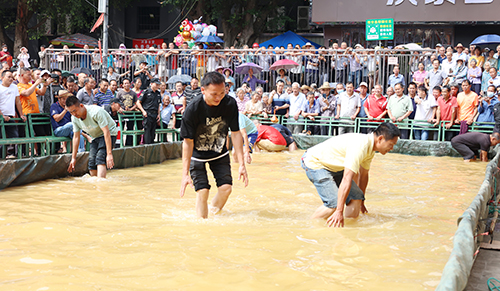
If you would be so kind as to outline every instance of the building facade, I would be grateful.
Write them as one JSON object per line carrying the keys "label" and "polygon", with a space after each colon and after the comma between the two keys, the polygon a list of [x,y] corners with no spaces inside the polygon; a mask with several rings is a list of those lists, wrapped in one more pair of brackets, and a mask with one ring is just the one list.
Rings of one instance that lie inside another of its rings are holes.
{"label": "building facade", "polygon": [[380,43],[377,41],[366,41],[365,34],[365,20],[372,19],[394,18],[394,40],[381,42],[384,47],[408,43],[417,43],[424,47],[433,47],[439,43],[445,45],[455,45],[460,42],[467,46],[475,37],[485,34],[496,34],[500,32],[498,12],[500,8],[500,0],[314,0],[312,7],[312,23],[316,25],[322,25],[324,29],[325,46],[335,42],[347,42],[351,47],[358,43],[365,46],[372,47]]}

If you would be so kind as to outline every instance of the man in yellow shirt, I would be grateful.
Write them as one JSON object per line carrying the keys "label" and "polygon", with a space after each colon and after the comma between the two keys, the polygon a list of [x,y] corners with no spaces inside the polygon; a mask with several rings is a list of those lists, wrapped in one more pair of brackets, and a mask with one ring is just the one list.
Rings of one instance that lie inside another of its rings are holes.
{"label": "man in yellow shirt", "polygon": [[399,129],[393,123],[382,123],[373,133],[365,134],[353,133],[335,136],[307,150],[302,159],[302,165],[310,181],[314,184],[323,203],[312,215],[312,219],[319,218],[327,219],[328,226],[344,227],[344,211],[346,217],[358,217],[360,212],[366,213],[367,211],[364,205],[364,195],[368,182],[368,174],[371,162],[377,151],[384,155],[393,149],[400,135]]}

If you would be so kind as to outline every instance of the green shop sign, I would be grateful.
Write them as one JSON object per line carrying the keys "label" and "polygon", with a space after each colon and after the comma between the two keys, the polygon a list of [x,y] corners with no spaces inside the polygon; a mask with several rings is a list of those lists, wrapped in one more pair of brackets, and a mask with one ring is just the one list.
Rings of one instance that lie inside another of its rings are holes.
{"label": "green shop sign", "polygon": [[366,41],[391,40],[395,39],[394,38],[394,21],[391,17],[391,19],[372,19],[366,20]]}

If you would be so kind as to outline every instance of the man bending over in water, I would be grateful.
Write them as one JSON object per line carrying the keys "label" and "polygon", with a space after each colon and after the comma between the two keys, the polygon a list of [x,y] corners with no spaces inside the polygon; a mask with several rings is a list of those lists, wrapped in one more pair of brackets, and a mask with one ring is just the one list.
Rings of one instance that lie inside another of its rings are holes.
{"label": "man bending over in water", "polygon": [[358,217],[360,212],[368,213],[364,203],[365,198],[364,194],[368,183],[370,164],[377,151],[384,155],[393,149],[400,135],[399,129],[393,123],[382,123],[373,133],[365,134],[352,133],[335,136],[307,150],[302,157],[301,163],[310,181],[314,184],[323,203],[312,215],[312,219],[319,218],[327,219],[328,226],[344,227],[344,216],[354,218]]}

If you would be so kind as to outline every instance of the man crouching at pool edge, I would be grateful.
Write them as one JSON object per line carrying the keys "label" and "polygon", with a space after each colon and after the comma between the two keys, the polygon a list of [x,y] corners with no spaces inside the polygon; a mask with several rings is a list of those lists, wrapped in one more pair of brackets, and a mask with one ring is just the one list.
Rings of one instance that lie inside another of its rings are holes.
{"label": "man crouching at pool edge", "polygon": [[329,227],[344,227],[344,217],[357,218],[360,212],[364,213],[368,212],[364,204],[365,192],[368,182],[370,165],[375,153],[379,152],[384,155],[393,149],[400,135],[399,129],[393,123],[381,123],[373,133],[365,134],[351,133],[335,136],[307,150],[301,159],[301,163],[310,181],[314,184],[323,203],[312,215],[312,219],[321,218],[326,219]]}

